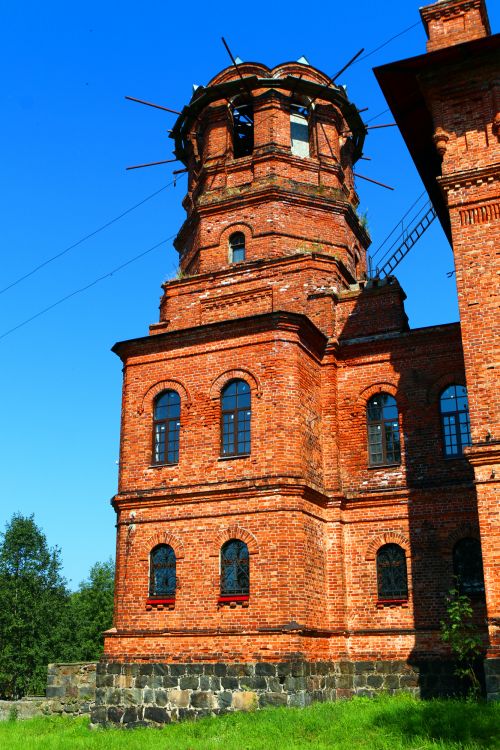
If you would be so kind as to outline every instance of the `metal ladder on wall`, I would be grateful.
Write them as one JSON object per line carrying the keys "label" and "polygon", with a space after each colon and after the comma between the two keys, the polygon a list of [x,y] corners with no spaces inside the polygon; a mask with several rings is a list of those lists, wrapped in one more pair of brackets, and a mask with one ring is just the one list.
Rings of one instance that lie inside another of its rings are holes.
{"label": "metal ladder on wall", "polygon": [[[372,261],[370,258],[370,278],[384,278],[392,274],[394,270],[420,238],[431,224],[436,217],[436,211],[429,201],[427,202],[414,218],[409,226],[403,228],[400,234],[388,249],[379,261],[379,263],[373,270],[372,265]],[[380,266],[381,261],[385,262]]]}

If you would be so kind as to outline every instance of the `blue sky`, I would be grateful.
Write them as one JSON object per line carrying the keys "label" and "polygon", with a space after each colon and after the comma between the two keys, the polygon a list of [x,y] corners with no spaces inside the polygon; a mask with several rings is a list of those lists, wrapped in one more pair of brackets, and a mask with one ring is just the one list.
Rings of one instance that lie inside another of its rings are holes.
{"label": "blue sky", "polygon": [[[169,158],[173,142],[166,136],[175,116],[123,100],[127,94],[179,109],[190,98],[193,83],[204,84],[230,61],[219,37],[225,35],[235,56],[272,65],[305,55],[313,65],[332,75],[363,46],[369,52],[419,20],[417,1],[390,5],[372,2],[307,4],[295,2],[253,3],[115,3],[9,2],[2,13],[1,69],[8,72],[2,84],[2,244],[1,289],[171,181],[176,164],[126,172],[124,166]],[[0,438],[2,476],[1,529],[15,511],[34,515],[52,545],[61,546],[65,574],[73,588],[87,575],[91,565],[114,554],[114,514],[108,501],[116,490],[121,388],[121,362],[109,350],[115,341],[147,334],[149,323],[157,321],[161,282],[175,275],[178,259],[170,241],[131,265],[0,339],[2,411]],[[159,242],[175,234],[183,220],[184,177],[116,223],[0,295],[0,335]],[[397,128],[371,131],[364,150],[373,161],[359,163],[357,171],[396,187],[394,193],[358,180],[362,211],[366,211],[375,249],[423,189]],[[454,268],[450,248],[436,221],[398,270],[398,276],[408,295],[407,308],[412,328],[458,320],[455,283],[445,275]],[[347,85],[349,96],[360,107],[370,107],[364,118],[374,118],[387,107],[371,70],[373,66],[425,52],[425,34],[420,24],[352,67],[337,81]],[[494,31],[500,27],[500,8],[490,1],[490,19]],[[392,121],[389,112],[373,120],[373,124]]]}

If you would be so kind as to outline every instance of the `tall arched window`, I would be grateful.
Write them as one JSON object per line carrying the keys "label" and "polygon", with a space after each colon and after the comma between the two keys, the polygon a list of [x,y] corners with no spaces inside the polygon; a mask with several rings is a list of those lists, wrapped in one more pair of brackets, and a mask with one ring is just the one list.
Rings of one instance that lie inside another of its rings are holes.
{"label": "tall arched window", "polygon": [[466,537],[459,540],[455,545],[453,549],[453,573],[457,580],[457,585],[460,591],[465,594],[482,594],[484,591],[484,584],[483,569],[481,547],[479,540],[470,537]]}
{"label": "tall arched window", "polygon": [[242,455],[250,453],[251,394],[249,385],[245,380],[231,380],[222,390],[221,395],[221,451],[223,456]]}
{"label": "tall arched window", "polygon": [[378,596],[379,600],[404,600],[408,598],[408,591],[406,557],[405,552],[398,544],[390,543],[383,546],[378,550],[376,559],[377,569],[377,580]]}
{"label": "tall arched window", "polygon": [[398,411],[396,400],[390,395],[386,393],[378,393],[369,399],[367,406],[367,419],[369,462],[369,466],[387,465],[400,463],[401,458]]}
{"label": "tall arched window", "polygon": [[254,120],[253,105],[251,101],[241,100],[237,100],[232,106],[233,142],[233,152],[234,158],[238,158],[249,155],[253,152],[254,142]]}
{"label": "tall arched window", "polygon": [[176,557],[173,548],[167,544],[161,544],[154,547],[150,554],[150,569],[149,596],[159,598],[174,598],[176,591]]}
{"label": "tall arched window", "polygon": [[180,409],[180,398],[178,392],[171,390],[167,390],[159,394],[156,398],[154,404],[153,449],[153,462],[156,464],[173,464],[178,463],[179,457]]}
{"label": "tall arched window", "polygon": [[225,542],[221,549],[221,584],[220,593],[221,597],[234,596],[249,596],[249,554],[247,544],[238,539],[231,539]]}
{"label": "tall arched window", "polygon": [[454,384],[447,387],[442,393],[440,399],[440,407],[442,427],[444,454],[447,457],[454,457],[463,455],[463,448],[471,444],[470,431],[470,425],[468,405],[467,391],[464,386]]}
{"label": "tall arched window", "polygon": [[229,238],[229,258],[231,263],[241,262],[245,260],[246,253],[245,242],[245,235],[241,232],[234,232]]}
{"label": "tall arched window", "polygon": [[292,154],[301,157],[310,157],[309,123],[309,111],[308,107],[301,103],[293,100],[290,105],[290,128],[291,150]]}

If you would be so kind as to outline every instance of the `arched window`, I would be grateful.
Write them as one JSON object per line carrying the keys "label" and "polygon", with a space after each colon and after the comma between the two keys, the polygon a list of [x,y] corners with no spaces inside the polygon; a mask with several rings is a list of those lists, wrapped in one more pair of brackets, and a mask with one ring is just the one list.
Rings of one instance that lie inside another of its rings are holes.
{"label": "arched window", "polygon": [[309,111],[308,107],[301,103],[293,100],[290,105],[290,128],[291,150],[292,154],[301,157],[310,157],[309,132]]}
{"label": "arched window", "polygon": [[233,154],[234,158],[238,158],[249,155],[253,152],[254,142],[254,119],[253,106],[251,102],[243,100],[241,101],[237,100],[232,106],[233,136]]}
{"label": "arched window", "polygon": [[154,464],[178,464],[179,456],[180,410],[180,398],[177,392],[172,390],[168,390],[159,394],[156,398],[154,404],[153,449],[153,460]]}
{"label": "arched window", "polygon": [[149,597],[166,598],[174,598],[176,591],[176,557],[173,548],[167,544],[161,544],[152,549],[150,556],[150,570],[149,593]]}
{"label": "arched window", "polygon": [[221,597],[232,596],[249,596],[249,554],[247,545],[242,541],[238,539],[231,539],[225,542],[221,549],[221,586],[220,593]]}
{"label": "arched window", "polygon": [[408,598],[407,572],[405,551],[397,544],[390,543],[383,546],[378,550],[376,559],[377,569],[377,580],[378,596],[379,600],[404,600]]}
{"label": "arched window", "polygon": [[249,384],[243,380],[231,380],[221,391],[221,451],[223,456],[250,454],[251,393]]}
{"label": "arched window", "polygon": [[454,457],[463,455],[463,448],[471,444],[469,412],[468,407],[467,391],[464,386],[453,384],[446,388],[442,393],[440,399],[440,406],[444,452],[445,457]]}
{"label": "arched window", "polygon": [[245,244],[245,235],[241,232],[237,232],[232,234],[229,238],[229,250],[230,262],[233,263],[240,262],[245,260],[246,251]]}
{"label": "arched window", "polygon": [[457,580],[457,585],[462,594],[482,594],[484,591],[484,583],[482,559],[481,546],[479,540],[469,537],[458,540],[453,549],[453,573]]}
{"label": "arched window", "polygon": [[369,461],[369,466],[387,465],[400,463],[401,458],[398,411],[396,401],[393,396],[386,393],[378,393],[369,399],[367,406],[367,418]]}

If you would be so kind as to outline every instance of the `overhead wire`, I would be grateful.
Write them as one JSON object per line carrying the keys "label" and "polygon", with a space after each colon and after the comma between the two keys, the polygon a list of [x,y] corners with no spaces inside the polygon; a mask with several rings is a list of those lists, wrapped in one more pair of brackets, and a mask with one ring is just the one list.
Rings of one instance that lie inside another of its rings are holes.
{"label": "overhead wire", "polygon": [[170,182],[127,209],[101,226],[84,236],[74,243],[34,267],[29,271],[8,284],[0,290],[0,296],[36,273],[43,268],[65,255],[69,252],[103,231],[162,192],[172,185],[176,183],[177,177]]}
{"label": "overhead wire", "polygon": [[10,329],[0,335],[0,340],[6,337],[36,319],[75,296],[86,291],[111,276],[155,250],[175,237],[176,233],[166,238],[114,268],[110,271],[98,277],[91,282],[81,287],[66,295]]}

